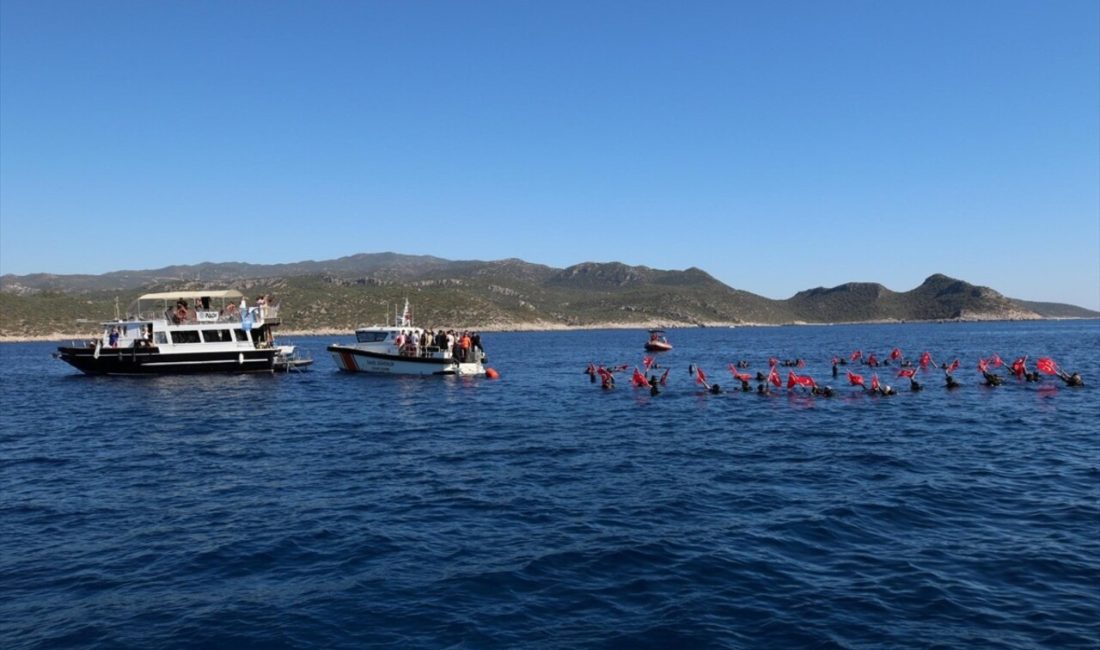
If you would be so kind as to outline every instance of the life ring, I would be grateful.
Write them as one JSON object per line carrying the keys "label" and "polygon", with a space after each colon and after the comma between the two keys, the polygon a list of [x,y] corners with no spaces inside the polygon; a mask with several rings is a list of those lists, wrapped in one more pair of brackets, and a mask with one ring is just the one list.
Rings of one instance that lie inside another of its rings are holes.
{"label": "life ring", "polygon": [[187,310],[182,306],[177,309],[176,314],[179,321],[182,322],[187,320]]}

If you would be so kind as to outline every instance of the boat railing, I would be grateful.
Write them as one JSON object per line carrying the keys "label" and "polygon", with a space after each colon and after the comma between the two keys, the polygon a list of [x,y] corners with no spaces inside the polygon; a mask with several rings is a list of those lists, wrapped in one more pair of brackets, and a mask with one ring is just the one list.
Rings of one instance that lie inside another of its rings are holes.
{"label": "boat railing", "polygon": [[254,325],[263,325],[266,321],[277,319],[279,312],[279,305],[259,305],[246,308],[243,313],[236,305],[230,305],[223,309],[199,309],[167,308],[162,310],[144,311],[129,315],[128,321],[142,321],[165,320],[171,324],[201,324],[240,323],[246,315],[252,319]]}

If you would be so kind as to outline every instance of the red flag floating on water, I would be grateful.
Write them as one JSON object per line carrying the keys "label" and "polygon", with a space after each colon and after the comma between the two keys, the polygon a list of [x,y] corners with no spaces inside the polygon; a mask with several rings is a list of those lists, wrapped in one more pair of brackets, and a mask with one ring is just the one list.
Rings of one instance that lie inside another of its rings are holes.
{"label": "red flag floating on water", "polygon": [[669,373],[669,369],[667,368],[666,368],[659,381],[660,385],[666,385],[667,383]]}
{"label": "red flag floating on water", "polygon": [[854,362],[862,358],[863,354],[861,350],[856,350],[850,354],[850,361]]}
{"label": "red flag floating on water", "polygon": [[925,370],[930,364],[932,362],[930,352],[926,351],[920,356],[920,367]]}
{"label": "red flag floating on water", "polygon": [[947,375],[948,374],[952,373],[958,369],[960,365],[960,360],[956,359],[946,370]]}
{"label": "red flag floating on water", "polygon": [[890,354],[890,358],[893,360],[899,360],[902,356],[902,352],[899,347],[894,347]]}
{"label": "red flag floating on water", "polygon": [[635,387],[644,387],[648,386],[648,381],[644,375],[635,367],[632,377],[632,382]]}
{"label": "red flag floating on water", "polygon": [[804,360],[802,359],[798,359],[796,365],[796,366],[800,368],[804,368],[806,364]]}
{"label": "red flag floating on water", "polygon": [[904,368],[898,371],[898,377],[904,377],[911,378],[915,377],[916,369],[912,368]]}
{"label": "red flag floating on water", "polygon": [[983,358],[979,360],[977,367],[979,371],[983,373],[983,374],[987,372],[988,368],[988,361]]}
{"label": "red flag floating on water", "polygon": [[860,375],[856,374],[849,370],[847,372],[848,379],[851,385],[856,386],[856,385],[865,387],[864,378]]}
{"label": "red flag floating on water", "polygon": [[1003,360],[997,354],[993,354],[989,359],[989,361],[996,369],[1004,365]]}
{"label": "red flag floating on water", "polygon": [[874,391],[878,390],[880,386],[879,380],[876,372],[872,376],[871,390]]}
{"label": "red flag floating on water", "polygon": [[768,376],[767,381],[771,383],[777,387],[781,387],[782,383],[778,373],[776,367],[773,365]]}
{"label": "red flag floating on water", "polygon": [[768,361],[769,365],[769,366],[774,367],[778,365],[778,359],[774,357],[770,357]]}
{"label": "red flag floating on water", "polygon": [[832,363],[833,365],[837,365],[839,361],[838,357],[834,355],[832,358]]}
{"label": "red flag floating on water", "polygon": [[877,367],[879,364],[876,355],[872,353],[868,357],[866,362],[868,366]]}
{"label": "red flag floating on water", "polygon": [[654,361],[654,358],[646,355],[643,359],[643,365],[647,371],[650,369]]}
{"label": "red flag floating on water", "polygon": [[702,369],[697,367],[696,372],[696,383],[701,384],[706,384],[706,376]]}
{"label": "red flag floating on water", "polygon": [[1044,357],[1036,360],[1036,368],[1043,373],[1050,375],[1055,375],[1059,374],[1058,365],[1049,357]]}
{"label": "red flag floating on water", "polygon": [[1023,378],[1026,373],[1026,356],[1018,357],[1013,363],[1011,367],[1013,373],[1019,378]]}

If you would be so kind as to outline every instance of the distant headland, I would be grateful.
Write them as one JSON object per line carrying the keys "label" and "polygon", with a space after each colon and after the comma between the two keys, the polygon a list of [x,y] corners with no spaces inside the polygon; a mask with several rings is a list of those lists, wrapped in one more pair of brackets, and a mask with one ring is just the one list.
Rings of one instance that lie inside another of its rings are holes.
{"label": "distant headland", "polygon": [[896,292],[876,283],[849,283],[830,288],[809,289],[779,301],[728,286],[700,269],[662,270],[616,263],[583,263],[560,269],[513,259],[490,261],[457,261],[392,253],[366,253],[331,260],[272,265],[210,263],[90,275],[0,275],[0,339],[62,338],[94,331],[99,320],[114,317],[117,304],[121,310],[136,296],[147,292],[229,287],[248,293],[274,295],[283,305],[282,318],[287,331],[328,333],[349,331],[359,325],[386,321],[406,296],[412,302],[415,321],[426,326],[444,325],[485,330],[543,330],[606,327],[667,327],[921,321],[1008,320],[1055,318],[1098,318],[1100,312],[1065,304],[1012,300],[992,289],[935,273],[910,291]]}

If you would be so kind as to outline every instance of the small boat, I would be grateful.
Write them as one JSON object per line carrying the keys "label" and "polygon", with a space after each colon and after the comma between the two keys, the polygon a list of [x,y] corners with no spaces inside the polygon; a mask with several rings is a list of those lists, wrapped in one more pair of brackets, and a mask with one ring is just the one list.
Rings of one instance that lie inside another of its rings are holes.
{"label": "small boat", "polygon": [[342,371],[395,375],[462,375],[467,376],[486,375],[485,355],[480,345],[480,337],[466,333],[446,332],[426,333],[424,329],[413,325],[409,305],[406,299],[403,314],[395,317],[394,324],[362,327],[355,330],[356,342],[350,345],[332,344],[326,348]]}
{"label": "small boat", "polygon": [[202,290],[143,294],[129,306],[126,316],[102,322],[103,332],[98,338],[59,347],[53,355],[88,375],[137,375],[223,372],[230,373],[273,372],[304,368],[312,363],[312,359],[301,356],[292,345],[280,345],[275,343],[274,330],[279,324],[278,306],[261,303],[248,309],[241,293],[235,290]]}
{"label": "small boat", "polygon": [[662,330],[649,330],[650,338],[645,344],[645,350],[651,352],[657,352],[670,351],[672,346],[664,335],[666,333]]}

